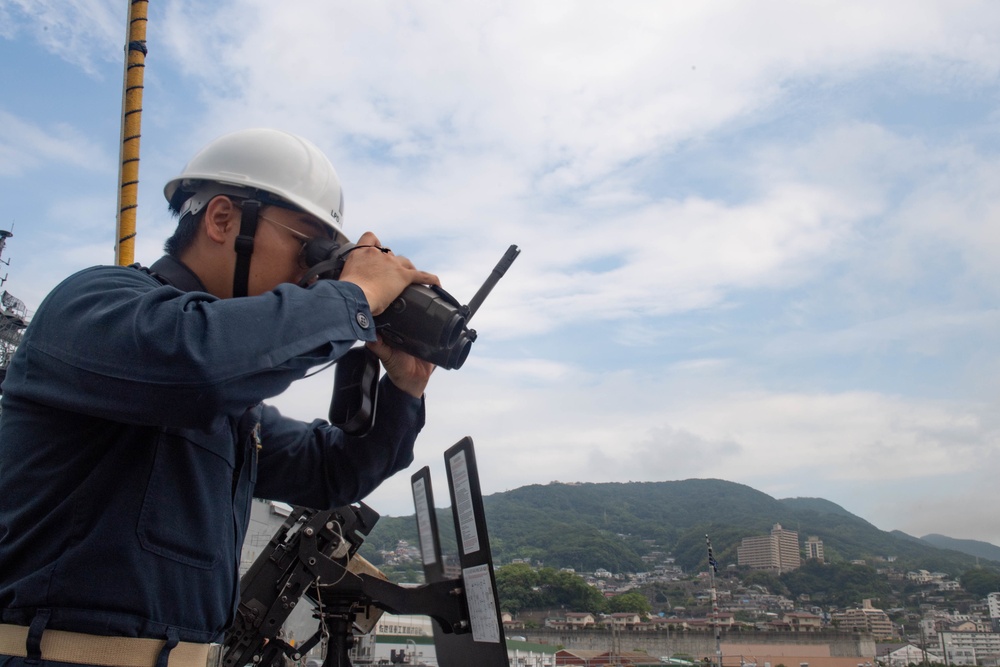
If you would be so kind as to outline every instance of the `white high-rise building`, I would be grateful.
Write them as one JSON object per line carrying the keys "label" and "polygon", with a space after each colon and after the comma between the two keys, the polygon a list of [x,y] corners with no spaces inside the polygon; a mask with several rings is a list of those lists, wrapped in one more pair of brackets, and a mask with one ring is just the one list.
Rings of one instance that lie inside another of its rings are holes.
{"label": "white high-rise building", "polygon": [[1000,592],[995,592],[988,594],[987,599],[989,614],[992,619],[1000,619]]}
{"label": "white high-rise building", "polygon": [[948,665],[964,666],[999,664],[1000,660],[1000,633],[986,632],[961,632],[943,631],[938,634],[940,653]]}
{"label": "white high-rise building", "polygon": [[817,536],[811,536],[806,539],[805,543],[806,559],[814,559],[821,563],[824,562],[823,542]]}
{"label": "white high-rise building", "polygon": [[744,538],[737,550],[738,564],[757,569],[765,569],[776,570],[780,573],[796,569],[801,566],[801,555],[797,532],[783,529],[780,524],[775,524],[769,535]]}

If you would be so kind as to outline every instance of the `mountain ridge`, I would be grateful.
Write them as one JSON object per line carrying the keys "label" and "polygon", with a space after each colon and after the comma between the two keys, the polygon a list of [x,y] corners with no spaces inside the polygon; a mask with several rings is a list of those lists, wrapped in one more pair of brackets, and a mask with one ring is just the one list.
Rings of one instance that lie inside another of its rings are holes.
{"label": "mountain ridge", "polygon": [[938,534],[928,534],[918,539],[940,548],[949,549],[962,552],[973,556],[993,561],[1000,561],[1000,547],[989,542],[969,539],[958,539]]}
{"label": "mountain ridge", "polygon": [[[706,535],[710,537],[719,567],[737,564],[737,546],[744,537],[767,534],[775,524],[799,532],[800,544],[811,535],[823,540],[826,561],[864,560],[872,565],[946,572],[954,575],[977,566],[977,558],[986,560],[986,566],[1000,569],[1000,547],[995,559],[962,551],[970,546],[959,540],[948,542],[945,548],[897,531],[885,532],[833,502],[820,498],[796,498],[776,499],[747,485],[716,479],[689,479],[661,482],[552,483],[545,485],[529,485],[483,497],[483,501],[495,564],[502,565],[517,559],[587,572],[602,568],[615,572],[644,572],[657,554],[669,553],[687,572],[707,567]],[[372,549],[393,549],[400,538],[416,543],[416,526],[413,517],[383,517],[369,536],[367,559]],[[450,511],[438,509],[443,549],[455,548]]]}

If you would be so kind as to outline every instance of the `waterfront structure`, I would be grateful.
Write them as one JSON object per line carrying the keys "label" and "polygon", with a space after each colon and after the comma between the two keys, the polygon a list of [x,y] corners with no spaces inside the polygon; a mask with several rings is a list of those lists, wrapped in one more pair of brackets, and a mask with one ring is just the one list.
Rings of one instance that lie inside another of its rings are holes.
{"label": "waterfront structure", "polygon": [[895,627],[884,611],[873,607],[870,599],[865,599],[861,609],[851,609],[832,615],[832,621],[839,630],[852,632],[869,633],[876,641],[885,641],[896,637]]}
{"label": "waterfront structure", "polygon": [[659,664],[663,661],[644,652],[634,651],[620,651],[569,649],[561,649],[555,653],[555,666],[579,665],[589,667],[624,665],[644,665]]}
{"label": "waterfront structure", "polygon": [[824,557],[823,542],[816,536],[811,536],[806,539],[805,543],[806,559],[812,559],[816,560],[820,563],[824,563]]}
{"label": "waterfront structure", "polygon": [[776,570],[778,574],[796,569],[801,566],[801,556],[797,532],[784,529],[780,524],[775,524],[769,535],[748,537],[743,539],[737,550],[738,564],[755,569]]}
{"label": "waterfront structure", "polygon": [[433,637],[433,629],[430,617],[422,615],[399,615],[386,613],[381,616],[376,625],[375,634],[380,637],[398,636],[409,637]]}

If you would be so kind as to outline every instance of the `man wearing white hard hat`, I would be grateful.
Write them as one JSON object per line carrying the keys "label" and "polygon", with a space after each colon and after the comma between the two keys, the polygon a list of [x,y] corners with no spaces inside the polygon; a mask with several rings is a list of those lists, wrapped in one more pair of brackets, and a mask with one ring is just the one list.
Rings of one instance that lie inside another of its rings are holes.
{"label": "man wearing white hard hat", "polygon": [[[148,268],[103,266],[83,270],[57,286],[38,309],[10,365],[4,386],[0,439],[0,664],[88,664],[116,667],[205,665],[204,646],[221,640],[237,608],[240,554],[253,496],[326,510],[357,501],[412,461],[414,441],[424,422],[423,392],[434,366],[377,340],[374,319],[410,284],[437,284],[437,278],[383,248],[374,233],[362,234],[337,280],[321,279],[299,286],[307,270],[300,255],[305,243],[319,236],[345,242],[341,183],[327,158],[307,140],[277,130],[255,129],[229,134],[207,145],[164,190],[170,207],[180,218],[163,257]],[[374,428],[364,437],[350,436],[321,419],[306,423],[288,418],[261,402],[277,395],[315,366],[334,362],[359,341],[364,341],[384,365]]]}

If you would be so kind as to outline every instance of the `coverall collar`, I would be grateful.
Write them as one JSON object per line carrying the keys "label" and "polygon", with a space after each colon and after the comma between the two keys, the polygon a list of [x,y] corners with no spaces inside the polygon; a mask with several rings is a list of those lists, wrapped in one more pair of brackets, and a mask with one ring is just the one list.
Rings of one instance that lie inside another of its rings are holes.
{"label": "coverall collar", "polygon": [[165,255],[151,265],[150,272],[164,282],[180,290],[187,292],[196,291],[207,292],[206,288],[197,275],[181,261],[170,255]]}

